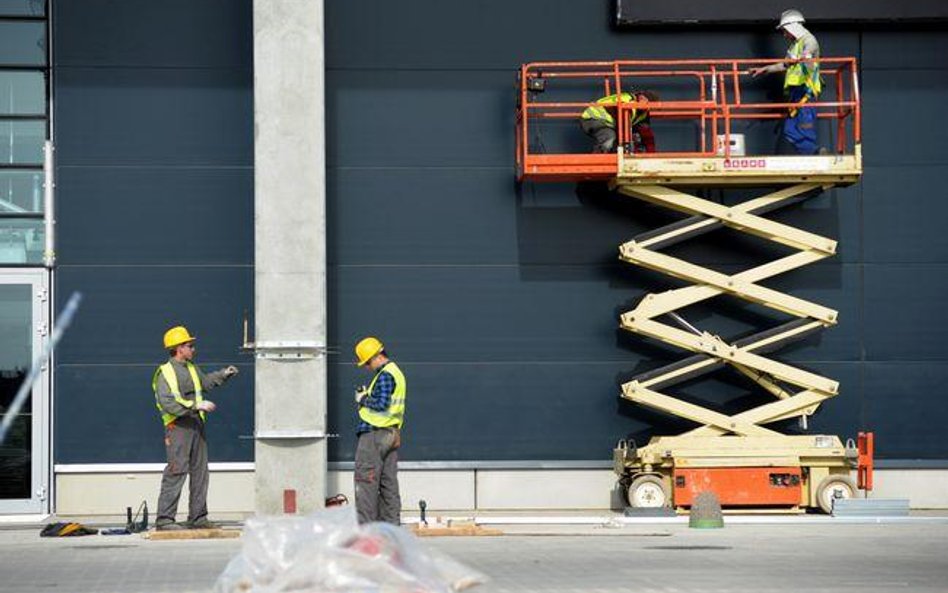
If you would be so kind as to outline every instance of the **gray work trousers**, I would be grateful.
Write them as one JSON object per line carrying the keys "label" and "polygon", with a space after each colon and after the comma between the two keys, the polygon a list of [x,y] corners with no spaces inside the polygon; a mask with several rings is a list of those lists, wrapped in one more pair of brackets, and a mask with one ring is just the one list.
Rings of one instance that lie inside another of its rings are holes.
{"label": "gray work trousers", "polygon": [[184,416],[178,418],[165,428],[165,439],[167,462],[162,478],[156,520],[157,525],[174,522],[181,492],[186,478],[190,475],[188,522],[195,522],[207,516],[207,493],[209,480],[207,447],[203,421],[192,416]]}
{"label": "gray work trousers", "polygon": [[401,505],[397,474],[397,448],[399,436],[395,428],[382,428],[359,434],[355,457],[354,483],[355,487],[355,500],[359,523],[381,521],[399,525]]}
{"label": "gray work trousers", "polygon": [[605,122],[595,119],[583,119],[580,121],[583,132],[595,140],[594,153],[610,153],[616,150],[616,146],[617,134],[615,128],[610,126]]}

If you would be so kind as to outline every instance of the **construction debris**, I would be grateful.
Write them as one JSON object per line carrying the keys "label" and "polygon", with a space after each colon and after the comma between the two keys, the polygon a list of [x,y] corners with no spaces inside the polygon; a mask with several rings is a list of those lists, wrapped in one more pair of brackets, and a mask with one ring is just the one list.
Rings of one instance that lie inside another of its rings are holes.
{"label": "construction debris", "polygon": [[242,550],[227,566],[216,582],[215,593],[273,593],[289,591],[296,593],[341,593],[371,591],[385,591],[393,593],[452,593],[486,582],[485,576],[440,552],[425,547],[407,530],[385,523],[357,524],[354,507],[346,505],[325,510],[306,517],[259,517],[248,519],[245,524]]}

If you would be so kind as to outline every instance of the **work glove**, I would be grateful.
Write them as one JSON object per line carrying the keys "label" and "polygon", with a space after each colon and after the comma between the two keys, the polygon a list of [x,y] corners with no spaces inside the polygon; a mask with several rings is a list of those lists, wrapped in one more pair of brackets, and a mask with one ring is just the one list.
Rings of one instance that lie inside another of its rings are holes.
{"label": "work glove", "polygon": [[366,385],[362,385],[355,390],[355,403],[361,405],[363,399],[369,395],[369,391]]}
{"label": "work glove", "polygon": [[203,400],[195,406],[196,410],[204,412],[212,412],[216,409],[216,405],[212,401],[208,400]]}
{"label": "work glove", "polygon": [[240,370],[236,366],[230,365],[223,369],[223,374],[225,378],[229,378],[238,374]]}

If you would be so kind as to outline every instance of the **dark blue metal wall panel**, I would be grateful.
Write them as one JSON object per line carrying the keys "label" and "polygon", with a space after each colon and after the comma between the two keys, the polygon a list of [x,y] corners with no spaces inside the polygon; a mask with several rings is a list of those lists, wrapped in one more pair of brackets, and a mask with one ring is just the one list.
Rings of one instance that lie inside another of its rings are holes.
{"label": "dark blue metal wall panel", "polygon": [[948,165],[948,152],[939,148],[948,145],[948,125],[944,125],[944,106],[936,99],[948,96],[948,57],[942,57],[947,62],[939,69],[906,69],[864,70],[862,77],[862,94],[864,133],[864,155],[867,168],[875,166],[888,167],[897,166]]}
{"label": "dark blue metal wall panel", "polygon": [[[411,392],[401,458],[410,459],[458,461],[497,460],[585,460],[606,458],[618,439],[630,436],[642,445],[657,430],[672,433],[696,426],[616,398],[616,383],[630,378],[627,364],[611,362],[548,362],[414,363],[401,351],[395,351],[407,376]],[[858,392],[858,364],[835,363],[808,366],[813,370],[837,377],[844,384],[845,394],[826,403],[810,420],[811,433],[844,433],[859,423],[861,408]],[[766,403],[766,399],[750,394],[736,374],[730,372],[707,388],[707,384],[686,385],[677,391],[684,399],[734,414],[744,405]],[[331,396],[329,424],[341,437],[330,442],[330,459],[352,461],[355,449],[354,420],[349,391]],[[351,364],[331,365],[329,380],[334,385],[358,385],[368,378]],[[796,423],[786,423],[785,430],[797,432]]]}
{"label": "dark blue metal wall panel", "polygon": [[936,362],[891,362],[869,363],[865,365],[865,425],[874,427],[880,455],[891,458],[948,459],[948,440],[946,436],[945,422],[948,417],[948,399],[944,395],[946,382],[948,378],[948,366],[943,360]]}
{"label": "dark blue metal wall panel", "polygon": [[[613,29],[614,3],[610,1],[591,2],[587,0],[484,0],[477,2],[444,2],[440,0],[409,0],[397,3],[378,1],[367,3],[330,1],[326,3],[327,66],[332,69],[428,69],[446,71],[477,69],[516,70],[522,62],[537,61],[672,58],[722,58],[766,56],[781,57],[786,50],[782,37],[770,27],[762,27],[759,34],[729,31],[656,31],[624,33]],[[858,51],[859,36],[851,32],[833,32],[820,35],[825,54],[852,55]]]}
{"label": "dark blue metal wall panel", "polygon": [[252,76],[248,68],[232,69],[149,69],[64,67],[56,69],[56,91],[55,116],[59,166],[89,165],[180,166],[251,166],[253,161],[252,122]]}
{"label": "dark blue metal wall panel", "polygon": [[[56,400],[56,433],[54,459],[57,464],[85,463],[162,463],[166,460],[162,425],[150,386],[154,365],[143,364],[121,365],[108,364],[96,365],[60,364],[57,369]],[[241,374],[207,396],[219,406],[208,421],[207,432],[210,459],[216,462],[253,460],[253,416],[246,411],[253,411],[253,364],[239,364]],[[215,363],[202,364],[203,370],[216,370]]]}
{"label": "dark blue metal wall panel", "polygon": [[866,360],[918,362],[946,361],[945,345],[948,341],[948,324],[944,323],[946,301],[948,301],[948,263],[922,264],[909,262],[888,264],[866,264],[865,269],[865,311],[867,322],[865,328]]}
{"label": "dark blue metal wall panel", "polygon": [[179,68],[192,67],[252,67],[252,0],[120,0],[68,0],[52,2],[55,32],[54,61],[57,66],[124,66],[140,68],[165,67]]}
{"label": "dark blue metal wall panel", "polygon": [[198,338],[199,360],[231,363],[237,359],[242,337],[241,319],[244,310],[252,309],[253,270],[248,266],[190,266],[181,262],[176,264],[149,266],[125,265],[65,266],[60,269],[57,279],[60,298],[63,302],[74,289],[84,294],[81,312],[57,352],[57,362],[63,364],[128,364],[161,362],[167,357],[161,342],[164,330],[183,323]]}
{"label": "dark blue metal wall panel", "polygon": [[[330,460],[352,460],[354,445],[351,389],[368,378],[350,363],[351,345],[364,334],[380,334],[405,369],[410,383],[404,460],[515,460],[606,459],[617,438],[672,433],[689,425],[617,399],[620,384],[637,373],[685,355],[617,329],[617,316],[645,293],[674,287],[676,282],[616,261],[618,245],[637,234],[677,220],[677,215],[589,185],[514,185],[512,163],[515,72],[521,62],[630,58],[779,57],[786,45],[772,29],[619,33],[610,27],[612,2],[579,0],[488,0],[476,3],[411,0],[404,2],[326,2],[329,306],[330,343],[341,353],[329,359],[329,426],[342,436],[330,442]],[[57,360],[57,418],[77,418],[77,423],[57,422],[56,462],[161,461],[160,430],[146,381],[163,354],[156,345],[165,326],[184,320],[200,338],[199,358],[211,369],[236,359],[240,312],[252,302],[252,98],[250,0],[164,3],[55,2],[56,122],[60,188],[60,302],[73,288],[87,291],[87,301]],[[947,212],[939,188],[947,170],[942,110],[948,96],[944,33],[906,31],[818,32],[824,54],[861,58],[866,180],[773,215],[776,219],[839,239],[838,257],[765,283],[840,310],[840,325],[773,355],[840,380],[842,393],[811,418],[811,431],[850,436],[863,427],[877,430],[879,454],[886,458],[948,459],[940,385],[944,384],[945,247],[938,222]],[[211,429],[211,460],[251,460],[252,400],[249,372],[226,387]],[[670,249],[675,255],[725,271],[742,269],[787,253],[786,249],[725,230]],[[720,299],[685,312],[697,324],[732,337],[784,319],[770,312]],[[736,373],[727,372],[677,387],[683,397],[728,412],[762,401]],[[101,394],[122,393],[119,428],[88,410]],[[572,121],[543,133],[542,143],[588,146]],[[772,100],[779,92],[779,75],[748,86],[747,96]],[[690,142],[692,130],[671,127],[658,129],[664,147]],[[181,251],[165,248],[162,212],[172,216],[176,238],[188,237]],[[774,137],[768,125],[746,129],[751,146],[766,146]],[[708,195],[726,202],[754,194],[748,191]]]}
{"label": "dark blue metal wall panel", "polygon": [[58,247],[60,264],[69,266],[113,264],[132,265],[167,264],[182,256],[189,266],[208,265],[252,266],[253,262],[253,168],[148,168],[104,166],[99,167],[61,167],[58,179],[58,216],[61,221],[61,235]]}
{"label": "dark blue metal wall panel", "polygon": [[[514,74],[520,62],[628,58],[779,57],[786,48],[774,31],[642,31],[626,34],[609,29],[609,3],[535,0],[456,5],[417,0],[408,5],[332,3],[327,6],[330,189],[331,337],[346,357],[353,341],[365,333],[377,333],[389,341],[414,382],[404,457],[412,459],[604,459],[614,438],[683,429],[668,419],[616,401],[619,383],[633,374],[684,355],[615,329],[616,317],[646,292],[674,287],[675,281],[616,262],[616,246],[643,231],[678,219],[659,209],[588,186],[530,184],[519,190],[509,185]],[[863,427],[908,433],[897,406],[872,415],[863,402],[901,385],[897,364],[889,366],[888,387],[866,377],[869,360],[937,361],[943,325],[932,313],[948,289],[933,268],[920,277],[911,263],[943,262],[937,222],[942,209],[936,189],[945,172],[945,127],[936,125],[948,92],[942,33],[906,31],[818,32],[824,55],[861,58],[867,181],[774,214],[774,218],[839,240],[837,257],[768,281],[767,285],[839,309],[841,324],[774,355],[840,380],[842,393],[811,419],[811,430],[850,436]],[[670,249],[674,255],[725,271],[742,269],[788,253],[785,249],[725,230]],[[690,320],[729,337],[783,320],[771,312],[720,300],[688,309]],[[548,431],[543,422],[498,424],[561,404],[559,421],[576,427],[565,443],[530,444]],[[708,403],[748,388],[727,372],[711,381],[682,387],[683,394]],[[888,458],[945,456],[928,441],[879,439],[879,453]],[[494,404],[501,412],[485,415],[468,400],[484,398],[475,385],[503,377],[497,388],[517,396]],[[586,146],[572,121],[542,131],[544,146]],[[342,361],[330,370],[330,388],[347,394],[360,377]],[[780,76],[748,84],[747,97],[765,100],[779,96]],[[752,148],[764,149],[774,137],[768,125],[745,129]],[[330,404],[331,423],[342,431],[353,422],[350,406]],[[660,146],[689,142],[688,130],[658,129]],[[352,459],[352,435],[345,434],[330,450],[333,459]],[[588,398],[577,403],[567,385],[580,375]],[[431,377],[436,368],[450,377],[447,397]],[[451,400],[449,413],[431,408],[431,398]],[[754,193],[708,194],[727,202]],[[479,437],[479,425],[491,421],[490,438]],[[464,420],[451,422],[448,415],[461,408]],[[720,406],[739,408],[741,395]],[[823,144],[830,145],[834,137],[823,127]],[[892,329],[896,317],[905,322],[904,330]]]}
{"label": "dark blue metal wall panel", "polygon": [[75,290],[85,297],[75,322],[62,343],[56,358],[54,462],[62,463],[164,462],[160,420],[149,385],[154,368],[168,357],[160,344],[164,330],[183,322],[198,338],[197,360],[207,371],[237,363],[244,372],[211,397],[221,404],[208,429],[211,461],[252,461],[252,434],[253,421],[253,359],[239,354],[242,312],[253,307],[253,145],[251,1],[247,0],[147,1],[82,0],[54,3],[54,139],[57,159],[58,266],[55,277],[58,306]]}
{"label": "dark blue metal wall panel", "polygon": [[[864,255],[866,263],[884,263],[895,264],[948,262],[948,234],[944,230],[942,213],[946,210],[945,192],[941,189],[948,165],[927,165],[915,166],[903,165],[899,166],[874,166],[867,169],[863,177],[865,250]],[[900,292],[892,293],[901,296]]]}

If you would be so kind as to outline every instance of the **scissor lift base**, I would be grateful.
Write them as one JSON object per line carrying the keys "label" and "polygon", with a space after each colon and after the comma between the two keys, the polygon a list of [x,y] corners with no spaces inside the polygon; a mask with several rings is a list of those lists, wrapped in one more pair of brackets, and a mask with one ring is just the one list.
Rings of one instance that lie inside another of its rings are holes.
{"label": "scissor lift base", "polygon": [[[614,470],[627,485],[639,476],[652,475],[661,479],[671,499],[669,506],[681,508],[690,506],[690,495],[697,494],[692,480],[704,480],[709,490],[715,490],[723,506],[738,506],[746,508],[783,507],[788,510],[819,506],[816,488],[831,475],[849,476],[857,452],[845,447],[838,437],[829,435],[777,435],[764,437],[748,436],[726,436],[654,437],[646,447],[636,448],[622,442],[614,451]],[[767,485],[773,480],[787,480],[785,484],[773,489]],[[789,491],[798,492],[798,499],[788,495]]]}

